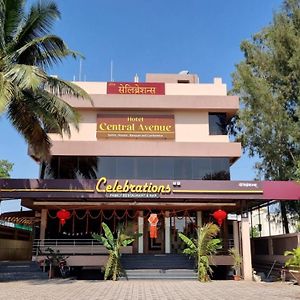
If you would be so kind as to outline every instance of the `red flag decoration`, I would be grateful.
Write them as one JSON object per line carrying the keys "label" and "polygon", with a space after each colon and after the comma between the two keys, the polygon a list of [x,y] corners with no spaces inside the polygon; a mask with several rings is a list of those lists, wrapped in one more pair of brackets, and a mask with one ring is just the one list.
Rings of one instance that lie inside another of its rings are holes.
{"label": "red flag decoration", "polygon": [[149,219],[148,217],[148,221],[150,224],[150,238],[157,238],[157,224],[159,220],[158,219],[157,214],[150,214]]}
{"label": "red flag decoration", "polygon": [[226,219],[227,215],[228,214],[224,211],[220,209],[216,211],[213,214],[213,216],[216,220],[220,227],[222,224],[224,219]]}
{"label": "red flag decoration", "polygon": [[60,209],[62,210],[58,211],[56,216],[58,217],[62,226],[67,222],[65,221],[71,217],[71,216],[70,212],[64,209]]}

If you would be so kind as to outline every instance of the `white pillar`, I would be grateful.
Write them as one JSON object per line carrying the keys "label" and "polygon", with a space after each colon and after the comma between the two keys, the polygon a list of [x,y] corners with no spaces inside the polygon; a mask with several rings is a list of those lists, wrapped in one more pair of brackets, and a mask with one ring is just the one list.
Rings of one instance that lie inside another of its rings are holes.
{"label": "white pillar", "polygon": [[140,235],[138,239],[138,253],[142,254],[144,251],[144,247],[143,243],[144,237],[144,222],[143,211],[141,211],[139,212],[138,221],[138,232]]}
{"label": "white pillar", "polygon": [[48,211],[47,209],[43,209],[41,210],[41,214],[40,231],[40,240],[44,240],[45,238],[45,234],[47,223],[47,219]]}
{"label": "white pillar", "polygon": [[197,226],[198,228],[203,226],[203,224],[202,211],[197,211]]}
{"label": "white pillar", "polygon": [[252,264],[251,253],[250,234],[250,229],[249,222],[248,218],[243,218],[242,216],[241,225],[242,247],[242,251],[243,263],[242,262],[243,267],[243,271],[244,279],[247,280],[252,280]]}
{"label": "white pillar", "polygon": [[165,218],[165,252],[166,254],[171,253],[171,247],[170,230],[170,217],[168,217],[168,213],[167,211]]}

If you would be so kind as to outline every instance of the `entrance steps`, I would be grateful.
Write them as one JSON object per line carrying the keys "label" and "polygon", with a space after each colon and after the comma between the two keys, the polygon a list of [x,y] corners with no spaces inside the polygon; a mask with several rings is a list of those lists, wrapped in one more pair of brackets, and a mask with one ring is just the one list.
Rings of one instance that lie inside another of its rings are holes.
{"label": "entrance steps", "polygon": [[127,276],[121,279],[126,279],[130,280],[137,279],[141,280],[145,279],[168,279],[195,280],[197,276],[194,265],[194,260],[190,259],[186,256],[178,254],[127,254],[121,256],[121,263],[124,270]]}
{"label": "entrance steps", "polygon": [[28,261],[1,261],[0,264],[0,282],[6,281],[25,280],[35,280],[48,279],[48,274],[43,272],[42,271],[36,262]]}

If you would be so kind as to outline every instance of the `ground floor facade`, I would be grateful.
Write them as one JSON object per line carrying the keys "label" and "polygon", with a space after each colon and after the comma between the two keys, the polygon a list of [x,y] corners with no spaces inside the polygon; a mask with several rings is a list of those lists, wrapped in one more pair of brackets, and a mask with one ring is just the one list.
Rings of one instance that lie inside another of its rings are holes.
{"label": "ground floor facade", "polygon": [[[222,248],[212,261],[216,266],[227,266],[229,270],[233,263],[231,258],[228,254],[228,250],[233,247],[237,249],[243,258],[241,273],[245,279],[252,280],[252,271],[249,218],[248,211],[256,205],[275,199],[298,199],[299,191],[299,184],[291,182],[264,182],[181,180],[153,180],[149,181],[141,180],[109,179],[102,177],[96,180],[61,180],[57,179],[33,180],[0,180],[0,188],[1,198],[22,199],[22,205],[33,209],[32,216],[24,219],[28,221],[31,217],[32,224],[35,230],[34,236],[33,259],[38,260],[42,258],[44,250],[50,247],[67,255],[69,265],[78,266],[96,266],[105,265],[107,258],[107,251],[104,246],[92,239],[92,233],[102,234],[102,222],[106,223],[114,234],[121,223],[127,233],[139,235],[131,246],[124,247],[123,253],[135,255],[168,255],[181,253],[184,246],[178,235],[179,231],[192,238],[196,236],[196,230],[204,224],[211,222],[219,223],[221,229],[218,236],[222,241]],[[156,235],[151,237],[151,218],[154,214],[156,219]],[[214,213],[221,210],[227,214],[221,221],[214,217]],[[63,218],[57,213],[64,211]]]}

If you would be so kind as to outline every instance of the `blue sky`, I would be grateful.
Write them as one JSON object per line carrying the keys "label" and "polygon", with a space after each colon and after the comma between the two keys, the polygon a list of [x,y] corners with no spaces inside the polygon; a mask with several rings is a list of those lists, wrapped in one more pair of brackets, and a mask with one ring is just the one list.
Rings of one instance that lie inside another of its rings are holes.
{"label": "blue sky", "polygon": [[[253,0],[249,1],[233,0],[189,0],[185,1],[173,0],[124,0],[106,1],[92,0],[86,1],[56,0],[63,17],[57,22],[54,28],[54,32],[63,38],[69,47],[84,54],[85,58],[82,65],[82,77],[89,81],[110,81],[110,63],[113,59],[114,70],[113,75],[115,81],[132,81],[136,72],[143,81],[146,73],[176,73],[182,70],[188,70],[199,75],[201,82],[212,82],[214,77],[221,77],[230,90],[231,84],[231,74],[234,70],[234,66],[243,58],[240,49],[241,41],[249,38],[255,33],[271,22],[274,11],[279,9],[281,1],[277,0]],[[21,136],[11,127],[3,115],[0,119],[0,159],[6,159],[14,163],[13,178],[38,178],[38,166],[32,159],[27,156],[27,146]],[[247,180],[253,179],[255,175],[253,167],[254,162],[245,155],[232,167],[232,179]],[[79,79],[79,62],[69,59],[49,72],[68,80]],[[2,212],[19,208],[16,203],[1,203]]]}

